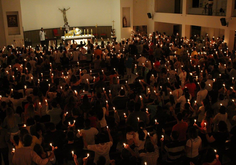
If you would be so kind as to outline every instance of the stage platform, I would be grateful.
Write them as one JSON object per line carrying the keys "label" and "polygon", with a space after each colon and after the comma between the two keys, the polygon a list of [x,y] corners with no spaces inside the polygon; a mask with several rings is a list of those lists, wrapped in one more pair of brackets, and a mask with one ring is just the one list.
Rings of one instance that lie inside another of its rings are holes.
{"label": "stage platform", "polygon": [[75,43],[73,42],[80,43],[81,41],[87,43],[89,39],[90,40],[93,41],[94,39],[94,35],[89,34],[87,35],[72,36],[61,36],[61,40],[64,41],[71,42],[71,44]]}

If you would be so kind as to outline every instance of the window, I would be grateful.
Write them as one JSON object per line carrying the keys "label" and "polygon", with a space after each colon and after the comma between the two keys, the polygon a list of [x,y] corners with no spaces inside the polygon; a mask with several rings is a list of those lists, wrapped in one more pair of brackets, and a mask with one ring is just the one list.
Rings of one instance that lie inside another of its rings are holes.
{"label": "window", "polygon": [[199,0],[192,0],[192,7],[194,8],[198,8],[199,6]]}

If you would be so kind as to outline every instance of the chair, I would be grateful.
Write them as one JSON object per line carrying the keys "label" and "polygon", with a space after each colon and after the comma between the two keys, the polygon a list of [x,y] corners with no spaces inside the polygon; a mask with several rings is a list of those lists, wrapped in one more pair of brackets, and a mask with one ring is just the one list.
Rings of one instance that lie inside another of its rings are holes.
{"label": "chair", "polygon": [[57,29],[53,29],[54,38],[55,37],[57,38],[61,35],[58,34],[58,30]]}
{"label": "chair", "polygon": [[107,38],[107,34],[105,33],[101,33],[101,37],[103,38]]}

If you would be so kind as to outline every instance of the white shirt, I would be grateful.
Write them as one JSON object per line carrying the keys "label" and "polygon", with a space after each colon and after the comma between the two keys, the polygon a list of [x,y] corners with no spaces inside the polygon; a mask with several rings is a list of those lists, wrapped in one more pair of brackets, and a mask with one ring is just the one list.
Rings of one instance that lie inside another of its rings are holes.
{"label": "white shirt", "polygon": [[180,87],[179,89],[175,89],[172,94],[173,94],[175,102],[176,102],[179,97],[182,96],[183,92],[183,91]]}
{"label": "white shirt", "polygon": [[101,128],[108,126],[107,125],[106,118],[105,120],[106,109],[107,108],[103,107],[103,117],[99,122],[101,126]]}
{"label": "white shirt", "polygon": [[39,33],[40,41],[45,41],[45,37],[46,33],[45,31],[41,31],[41,29]]}
{"label": "white shirt", "polygon": [[198,122],[202,122],[202,121],[205,117],[205,108],[206,107],[203,106],[199,107],[200,114],[199,112],[198,116]]}
{"label": "white shirt", "polygon": [[198,151],[202,141],[200,137],[198,136],[197,138],[193,139],[191,139],[187,140],[186,145],[186,146],[191,148],[191,152],[187,152],[186,155],[188,158],[193,158],[199,155]]}
{"label": "white shirt", "polygon": [[185,86],[184,85],[186,78],[187,75],[185,71],[183,71],[179,74],[179,78],[181,82],[181,86]]}
{"label": "white shirt", "polygon": [[[185,104],[187,101],[184,95],[181,96],[181,98],[180,96],[178,100],[177,98],[177,103],[180,103],[180,111],[182,112],[184,110],[185,106]],[[189,99],[191,100],[192,96],[191,98],[191,94]]]}
{"label": "white shirt", "polygon": [[202,89],[204,90],[200,90],[197,94],[197,104],[200,105],[201,105],[201,103],[206,97],[208,93],[207,89]]}
{"label": "white shirt", "polygon": [[87,148],[89,150],[91,150],[95,152],[94,162],[97,162],[99,157],[102,156],[104,156],[106,159],[106,164],[104,165],[108,165],[110,164],[110,160],[109,153],[110,149],[113,144],[113,142],[109,141],[111,142],[109,142],[102,144],[88,145]]}
{"label": "white shirt", "polygon": [[81,133],[84,133],[86,135],[85,138],[86,141],[88,145],[94,145],[95,143],[95,135],[99,134],[98,133],[98,130],[96,128],[92,127],[88,129],[83,129],[82,128]]}

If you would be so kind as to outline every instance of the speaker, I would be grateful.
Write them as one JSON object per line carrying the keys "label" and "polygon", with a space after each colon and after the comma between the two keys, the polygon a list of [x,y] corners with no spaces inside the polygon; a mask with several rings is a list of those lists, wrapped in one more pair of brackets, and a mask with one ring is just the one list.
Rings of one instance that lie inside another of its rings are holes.
{"label": "speaker", "polygon": [[153,17],[152,16],[151,13],[147,13],[147,15],[149,19]]}
{"label": "speaker", "polygon": [[220,18],[221,24],[222,26],[226,26],[227,25],[226,20],[225,18]]}

